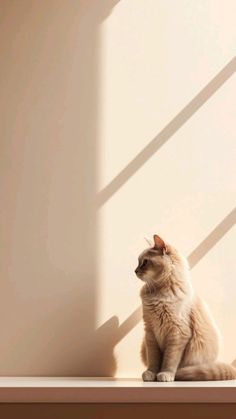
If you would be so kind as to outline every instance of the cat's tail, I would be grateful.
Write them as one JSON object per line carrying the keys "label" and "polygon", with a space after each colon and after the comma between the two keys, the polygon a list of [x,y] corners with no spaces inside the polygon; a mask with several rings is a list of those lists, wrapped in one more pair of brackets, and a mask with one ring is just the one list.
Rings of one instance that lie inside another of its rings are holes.
{"label": "cat's tail", "polygon": [[175,380],[180,381],[208,381],[227,380],[231,380],[236,379],[236,368],[235,361],[232,365],[219,362],[210,363],[192,366],[189,366],[178,369],[176,373]]}

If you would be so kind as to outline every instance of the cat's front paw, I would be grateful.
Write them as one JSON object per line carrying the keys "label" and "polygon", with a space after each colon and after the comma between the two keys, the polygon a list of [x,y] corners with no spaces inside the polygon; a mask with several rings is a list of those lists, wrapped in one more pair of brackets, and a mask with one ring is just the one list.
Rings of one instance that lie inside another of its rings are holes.
{"label": "cat's front paw", "polygon": [[162,382],[173,382],[175,377],[175,374],[171,372],[165,371],[166,372],[161,372],[157,374],[156,379],[157,377],[157,381]]}
{"label": "cat's front paw", "polygon": [[148,382],[152,382],[156,381],[156,373],[155,373],[150,370],[147,370],[143,372],[142,377],[143,381]]}

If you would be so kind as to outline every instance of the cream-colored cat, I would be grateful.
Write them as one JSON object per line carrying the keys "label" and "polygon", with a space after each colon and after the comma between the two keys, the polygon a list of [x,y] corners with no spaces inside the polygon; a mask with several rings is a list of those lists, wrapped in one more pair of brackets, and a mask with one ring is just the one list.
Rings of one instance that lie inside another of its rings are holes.
{"label": "cream-colored cat", "polygon": [[236,378],[236,369],[232,365],[216,362],[219,348],[219,332],[207,308],[201,299],[195,295],[190,282],[188,263],[173,246],[167,245],[159,236],[154,235],[154,246],[144,251],[139,257],[139,264],[135,272],[137,276],[145,282],[141,292],[145,330],[145,337],[142,348],[142,357],[148,369],[142,375],[144,381],[205,380],[227,380]]}

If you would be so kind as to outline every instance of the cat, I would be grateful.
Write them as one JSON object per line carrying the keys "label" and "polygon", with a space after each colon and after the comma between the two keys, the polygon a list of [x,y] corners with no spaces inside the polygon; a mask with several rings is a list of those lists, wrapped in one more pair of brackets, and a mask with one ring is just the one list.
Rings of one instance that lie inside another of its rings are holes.
{"label": "cat", "polygon": [[142,376],[143,381],[157,381],[161,382],[182,381],[225,380],[236,379],[236,365],[217,362],[220,340],[220,333],[205,303],[195,294],[190,281],[190,275],[187,260],[171,245],[167,245],[161,237],[154,235],[154,245],[140,254],[138,266],[135,270],[137,277],[145,282],[140,294],[142,300],[145,335],[141,351],[142,358],[147,367]]}

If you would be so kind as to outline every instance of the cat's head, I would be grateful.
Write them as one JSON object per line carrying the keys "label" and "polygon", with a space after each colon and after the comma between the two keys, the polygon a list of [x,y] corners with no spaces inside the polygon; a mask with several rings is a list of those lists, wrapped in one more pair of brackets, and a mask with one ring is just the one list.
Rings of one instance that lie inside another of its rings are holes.
{"label": "cat's head", "polygon": [[167,245],[162,238],[157,235],[154,235],[154,241],[153,246],[147,249],[141,253],[138,259],[138,265],[135,271],[137,277],[144,281],[148,283],[156,284],[166,277],[170,274],[173,266],[173,261],[171,256],[172,250],[171,246]]}
{"label": "cat's head", "polygon": [[152,295],[156,293],[156,291],[165,295],[181,298],[185,297],[187,295],[192,295],[193,291],[190,280],[188,263],[186,258],[181,255],[176,248],[169,244],[166,244],[162,238],[157,235],[154,235],[154,244],[140,254],[138,261],[138,265],[135,270],[136,276],[145,282],[145,286],[143,287],[141,292],[142,298],[148,293],[148,295]]}

